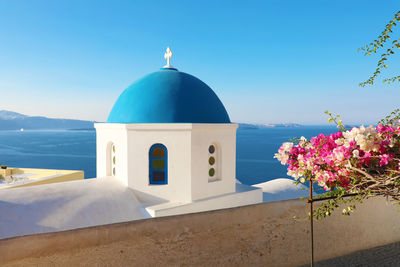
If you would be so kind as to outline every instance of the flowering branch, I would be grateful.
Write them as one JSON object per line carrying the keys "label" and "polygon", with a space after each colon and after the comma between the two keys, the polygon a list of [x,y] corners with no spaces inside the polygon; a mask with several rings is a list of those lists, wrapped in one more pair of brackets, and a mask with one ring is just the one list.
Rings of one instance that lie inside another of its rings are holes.
{"label": "flowering branch", "polygon": [[[400,11],[398,11],[385,27],[380,36],[375,40],[369,44],[363,47],[358,49],[358,51],[363,51],[365,56],[369,56],[375,53],[381,48],[383,48],[386,43],[390,38],[390,34],[394,31],[391,30],[396,27],[398,22],[400,21]],[[392,43],[390,47],[381,55],[379,60],[375,71],[372,75],[368,80],[358,85],[363,87],[369,84],[373,85],[376,78],[381,72],[383,69],[388,67],[386,62],[389,56],[390,56],[396,52],[393,52],[397,49],[400,49],[400,39],[395,39]],[[395,76],[395,77],[384,79],[383,82],[387,82],[389,84],[396,81],[400,81],[400,76]]]}
{"label": "flowering branch", "polygon": [[330,118],[327,120],[329,124],[330,123],[332,122],[334,123],[338,126],[336,127],[340,129],[338,130],[345,132],[346,130],[345,126],[342,123],[342,119],[341,121],[340,116],[338,113],[335,117],[331,115],[333,114],[327,110],[324,113],[328,115]]}
{"label": "flowering branch", "polygon": [[354,202],[361,202],[367,198],[375,196],[384,196],[400,206],[400,126],[398,125],[399,111],[395,110],[392,114],[388,116],[376,127],[370,126],[366,128],[363,126],[346,131],[343,125],[339,115],[333,116],[329,111],[325,112],[330,116],[329,121],[336,123],[340,131],[330,135],[321,134],[308,140],[303,137],[297,140],[296,144],[289,142],[283,143],[275,157],[284,165],[288,165],[288,175],[294,177],[296,181],[303,183],[307,180],[315,182],[327,191],[324,197],[328,196],[329,200],[323,203],[312,215],[318,219],[331,215],[332,211],[341,204],[352,204],[342,211],[344,215],[349,215],[355,208]]}

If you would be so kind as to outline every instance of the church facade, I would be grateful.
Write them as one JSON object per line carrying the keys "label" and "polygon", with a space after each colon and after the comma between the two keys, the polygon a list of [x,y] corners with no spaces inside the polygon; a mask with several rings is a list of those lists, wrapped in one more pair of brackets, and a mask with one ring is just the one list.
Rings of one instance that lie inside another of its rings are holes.
{"label": "church facade", "polygon": [[97,172],[99,177],[106,176],[113,176],[132,189],[171,201],[184,202],[191,202],[197,200],[235,192],[236,132],[237,124],[193,124],[189,123],[173,124],[164,123],[154,124],[122,124],[107,123],[96,125],[97,137]]}
{"label": "church facade", "polygon": [[[153,199],[168,202],[167,208],[184,205],[186,210],[191,203],[214,199],[221,204],[226,196],[233,205],[238,205],[237,201],[232,201],[233,196],[245,193],[253,196],[247,201],[243,200],[245,205],[262,202],[262,191],[244,186],[238,192],[235,173],[236,161],[236,132],[238,125],[231,122],[225,107],[211,88],[194,76],[177,70],[170,65],[169,60],[172,54],[168,47],[166,55],[168,64],[157,72],[152,73],[137,81],[122,93],[113,107],[106,123],[99,123],[95,125],[97,133],[97,176],[115,177],[145,200]],[[157,215],[148,208],[152,214]],[[197,210],[193,205],[193,211]]]}

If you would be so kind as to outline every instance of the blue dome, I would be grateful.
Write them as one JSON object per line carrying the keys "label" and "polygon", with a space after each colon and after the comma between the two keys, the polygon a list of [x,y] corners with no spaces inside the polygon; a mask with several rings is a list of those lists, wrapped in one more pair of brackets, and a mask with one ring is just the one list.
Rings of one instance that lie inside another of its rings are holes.
{"label": "blue dome", "polygon": [[110,123],[230,123],[230,119],[224,106],[212,89],[199,79],[186,73],[180,72],[175,69],[161,69],[161,70],[150,74],[135,82],[122,93],[114,105],[109,115],[107,122]]}

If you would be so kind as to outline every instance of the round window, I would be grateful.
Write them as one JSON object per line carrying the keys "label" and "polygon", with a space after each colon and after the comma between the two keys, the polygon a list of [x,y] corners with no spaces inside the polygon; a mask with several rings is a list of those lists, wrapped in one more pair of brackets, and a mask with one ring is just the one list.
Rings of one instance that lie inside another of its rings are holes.
{"label": "round window", "polygon": [[209,176],[212,177],[215,175],[215,169],[213,168],[212,167],[209,171]]}
{"label": "round window", "polygon": [[215,152],[215,146],[214,145],[210,145],[209,148],[209,153],[212,154]]}
{"label": "round window", "polygon": [[209,159],[209,163],[210,165],[214,165],[215,163],[215,158],[214,157],[210,157]]}

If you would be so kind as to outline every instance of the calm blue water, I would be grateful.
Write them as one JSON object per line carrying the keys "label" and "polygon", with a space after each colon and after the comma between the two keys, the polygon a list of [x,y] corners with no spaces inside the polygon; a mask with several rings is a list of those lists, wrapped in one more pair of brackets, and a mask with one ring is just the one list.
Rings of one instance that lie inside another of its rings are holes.
{"label": "calm blue water", "polygon": [[[96,177],[96,135],[94,131],[0,131],[0,164],[10,166],[30,168],[64,169],[75,170],[84,170],[86,178]],[[287,177],[286,172],[286,167],[281,165],[277,160],[272,158],[282,143],[293,137],[305,136],[307,138],[322,133],[328,134],[336,132],[336,128],[331,126],[304,126],[296,128],[270,128],[250,130],[238,130],[237,137],[237,177],[243,184],[254,184],[281,177]]]}

